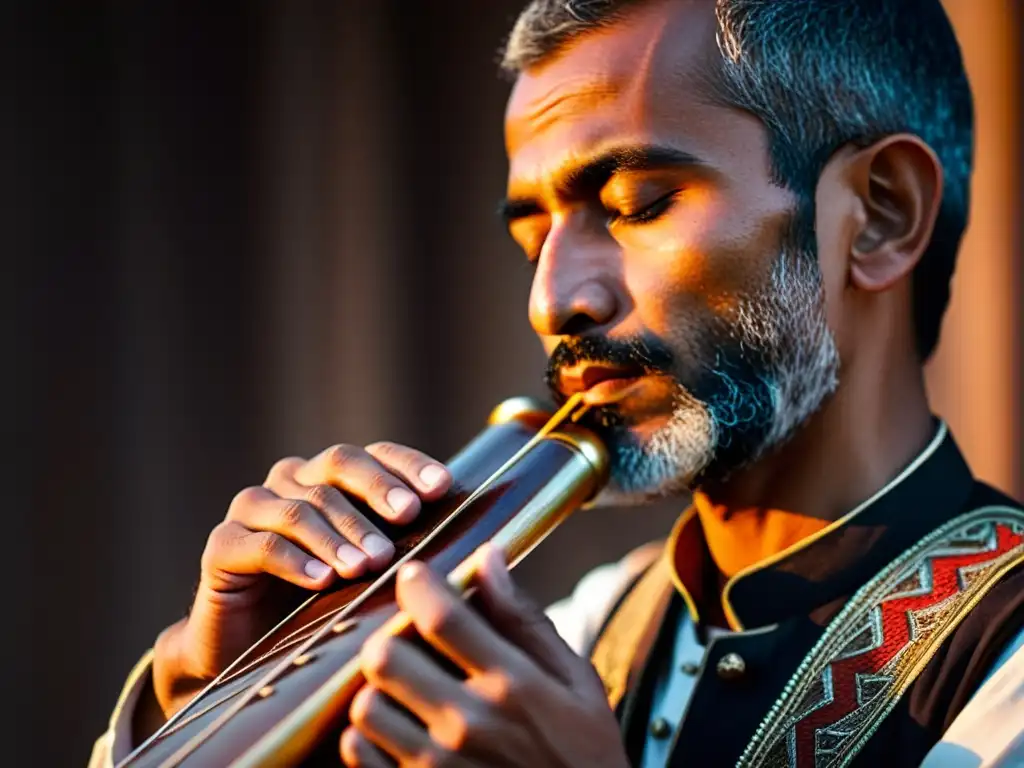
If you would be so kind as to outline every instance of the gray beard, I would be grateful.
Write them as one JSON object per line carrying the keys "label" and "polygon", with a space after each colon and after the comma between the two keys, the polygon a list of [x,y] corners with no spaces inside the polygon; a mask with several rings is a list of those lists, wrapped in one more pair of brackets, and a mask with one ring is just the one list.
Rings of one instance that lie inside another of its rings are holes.
{"label": "gray beard", "polygon": [[[597,505],[629,506],[692,490],[696,480],[713,462],[741,416],[767,418],[768,428],[764,436],[730,471],[757,461],[762,455],[784,443],[837,389],[840,364],[837,346],[826,321],[824,288],[814,254],[784,251],[775,262],[766,291],[743,299],[731,326],[740,347],[759,351],[768,363],[758,376],[764,387],[756,388],[718,368],[713,371],[729,398],[715,407],[700,400],[679,384],[672,413],[665,425],[641,441],[624,429],[616,430],[607,443],[611,457],[611,480],[596,501]],[[769,403],[754,393],[758,390],[770,392]]]}

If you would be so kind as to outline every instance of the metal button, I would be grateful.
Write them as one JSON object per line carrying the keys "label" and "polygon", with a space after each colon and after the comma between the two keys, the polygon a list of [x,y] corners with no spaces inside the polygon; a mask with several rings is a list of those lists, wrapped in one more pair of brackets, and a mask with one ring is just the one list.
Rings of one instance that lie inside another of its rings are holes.
{"label": "metal button", "polygon": [[650,728],[650,732],[653,737],[657,739],[663,739],[668,737],[672,733],[672,729],[668,721],[660,717],[651,722]]}
{"label": "metal button", "polygon": [[690,676],[696,676],[699,671],[699,665],[695,663],[690,662],[686,662],[681,665],[680,670],[684,675]]}
{"label": "metal button", "polygon": [[746,670],[746,665],[744,660],[738,653],[728,653],[719,659],[716,666],[716,671],[719,677],[724,680],[736,680],[743,676]]}

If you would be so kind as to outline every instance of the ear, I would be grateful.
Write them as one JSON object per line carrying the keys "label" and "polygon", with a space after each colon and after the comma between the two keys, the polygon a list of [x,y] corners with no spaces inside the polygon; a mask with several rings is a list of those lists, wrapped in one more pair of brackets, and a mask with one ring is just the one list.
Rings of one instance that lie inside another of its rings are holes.
{"label": "ear", "polygon": [[934,152],[921,138],[910,134],[900,134],[887,137],[857,152],[851,162],[853,189],[863,207],[863,219],[853,239],[850,257],[850,279],[859,288],[870,291],[884,291],[913,271],[930,242],[942,197],[943,173],[941,164]]}

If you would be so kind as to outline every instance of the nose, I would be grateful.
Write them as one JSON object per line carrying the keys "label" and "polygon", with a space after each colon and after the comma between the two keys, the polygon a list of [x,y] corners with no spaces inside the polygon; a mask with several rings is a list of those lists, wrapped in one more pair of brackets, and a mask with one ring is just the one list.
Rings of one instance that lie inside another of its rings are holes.
{"label": "nose", "polygon": [[571,229],[566,222],[552,225],[539,256],[530,296],[529,315],[532,328],[541,336],[575,336],[611,325],[622,307],[618,250],[602,242],[594,242]]}

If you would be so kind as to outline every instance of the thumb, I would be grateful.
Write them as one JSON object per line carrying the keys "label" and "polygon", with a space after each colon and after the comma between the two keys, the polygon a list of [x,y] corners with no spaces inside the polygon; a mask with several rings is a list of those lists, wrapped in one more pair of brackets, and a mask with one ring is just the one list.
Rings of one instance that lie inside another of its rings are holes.
{"label": "thumb", "polygon": [[522,650],[543,669],[566,685],[573,685],[578,677],[577,667],[584,663],[558,634],[552,622],[534,600],[512,580],[502,550],[491,544],[484,544],[473,556],[477,558],[476,579],[477,592],[476,600],[481,613],[507,640]]}

